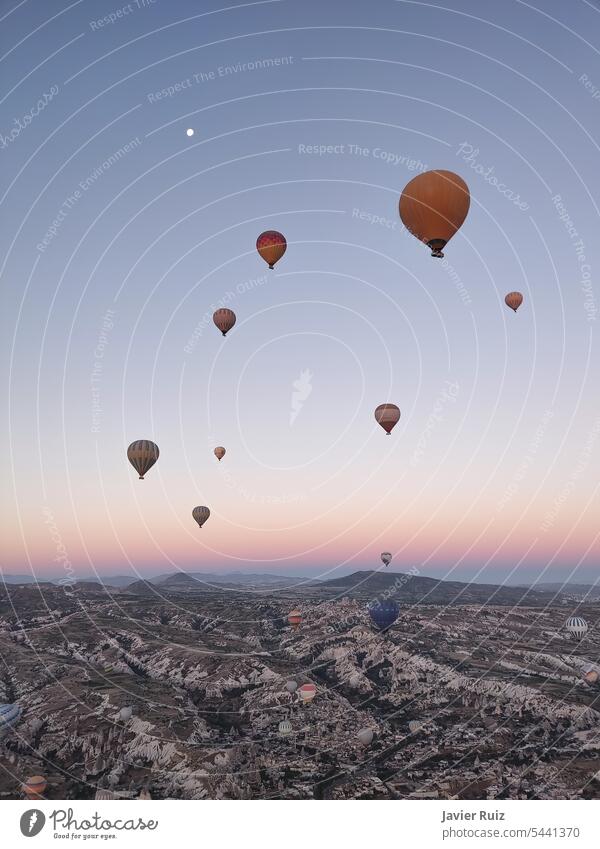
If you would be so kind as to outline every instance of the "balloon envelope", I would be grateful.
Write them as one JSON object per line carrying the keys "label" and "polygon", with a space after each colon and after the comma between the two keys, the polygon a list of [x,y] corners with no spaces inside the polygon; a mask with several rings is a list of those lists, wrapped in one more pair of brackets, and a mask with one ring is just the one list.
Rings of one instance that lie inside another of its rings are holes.
{"label": "balloon envelope", "polygon": [[566,630],[573,636],[581,639],[588,631],[588,625],[585,619],[577,616],[573,616],[568,619],[566,623]]}
{"label": "balloon envelope", "polygon": [[418,175],[405,186],[399,202],[399,212],[403,224],[416,238],[425,243],[431,248],[432,256],[443,257],[443,248],[464,222],[470,206],[470,194],[467,184],[460,176],[450,171],[442,170],[431,170]]}
{"label": "balloon envelope", "polygon": [[292,733],[292,723],[288,720],[284,720],[279,723],[279,731],[282,736],[286,736]]}
{"label": "balloon envelope", "polygon": [[399,420],[401,415],[400,410],[395,404],[389,403],[379,404],[375,411],[374,415],[376,420],[385,431],[389,435]]}
{"label": "balloon envelope", "polygon": [[397,620],[399,613],[399,606],[392,600],[388,599],[375,602],[368,606],[369,615],[374,624],[382,631],[388,629]]}
{"label": "balloon envelope", "polygon": [[519,292],[510,292],[505,297],[505,304],[515,312],[519,308],[523,301],[523,295]]}
{"label": "balloon envelope", "polygon": [[295,692],[296,691],[298,687],[298,683],[294,680],[288,680],[285,686],[287,691],[291,693]]}
{"label": "balloon envelope", "polygon": [[256,246],[259,254],[268,264],[270,269],[273,269],[275,264],[281,259],[285,252],[287,247],[287,243],[285,237],[278,231],[270,230],[262,233],[257,239]]}
{"label": "balloon envelope", "polygon": [[15,704],[0,704],[0,737],[2,737],[10,731],[17,723],[21,717],[22,711],[19,705]]}
{"label": "balloon envelope", "polygon": [[359,742],[364,746],[370,745],[373,739],[374,735],[372,729],[368,728],[364,728],[359,731],[357,735]]}
{"label": "balloon envelope", "polygon": [[202,506],[196,506],[192,512],[192,516],[199,526],[201,528],[210,516],[210,511],[208,507]]}
{"label": "balloon envelope", "polygon": [[132,708],[129,705],[120,709],[119,716],[120,720],[124,722],[128,721],[132,718],[133,712]]}
{"label": "balloon envelope", "polygon": [[159,448],[154,442],[147,440],[138,440],[131,443],[127,450],[127,456],[130,463],[138,473],[140,480],[143,480],[145,475],[158,459],[159,455]]}
{"label": "balloon envelope", "polygon": [[294,630],[297,630],[300,625],[302,621],[302,615],[301,611],[295,609],[291,611],[288,615],[288,622]]}
{"label": "balloon envelope", "polygon": [[600,673],[595,670],[589,670],[584,674],[584,678],[587,683],[592,685],[597,684],[600,679]]}
{"label": "balloon envelope", "polygon": [[32,799],[39,798],[44,793],[47,788],[47,781],[42,775],[36,775],[27,779],[27,780],[23,785],[23,791],[28,798]]}
{"label": "balloon envelope", "polygon": [[215,311],[213,315],[213,321],[217,328],[221,331],[223,336],[226,336],[227,332],[232,329],[236,322],[236,314],[231,310],[226,308],[222,308]]}
{"label": "balloon envelope", "polygon": [[219,461],[224,457],[226,453],[226,449],[223,446],[219,446],[214,449],[214,453],[217,458]]}
{"label": "balloon envelope", "polygon": [[388,566],[392,559],[392,554],[389,552],[382,552],[381,555],[381,559],[384,564],[384,565]]}
{"label": "balloon envelope", "polygon": [[303,702],[307,703],[313,700],[316,694],[316,685],[312,683],[308,683],[302,685],[299,689],[300,698],[301,698]]}

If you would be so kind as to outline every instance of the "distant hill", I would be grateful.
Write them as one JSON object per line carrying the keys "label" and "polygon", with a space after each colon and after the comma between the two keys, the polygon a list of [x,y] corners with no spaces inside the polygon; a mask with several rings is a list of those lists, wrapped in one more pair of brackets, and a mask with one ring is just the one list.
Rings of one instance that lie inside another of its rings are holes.
{"label": "distant hill", "polygon": [[531,585],[531,590],[553,593],[563,593],[572,596],[584,596],[591,600],[600,599],[600,583],[594,584],[589,584],[561,582],[544,582]]}
{"label": "distant hill", "polygon": [[251,587],[293,587],[301,583],[306,583],[307,579],[298,577],[292,577],[268,574],[257,574],[240,572],[212,573],[193,572],[189,573],[175,572],[152,579],[153,583],[162,586],[168,585],[177,586],[200,584],[214,584],[220,586],[228,586],[237,585]]}
{"label": "distant hill", "polygon": [[0,584],[4,582],[8,584],[27,584],[36,583],[37,579],[30,574],[27,575],[23,574],[17,574],[13,575],[0,572]]}
{"label": "distant hill", "polygon": [[148,581],[143,580],[139,580],[130,584],[121,591],[141,595],[149,595],[155,597],[159,595],[160,591],[157,587]]}
{"label": "distant hill", "polygon": [[554,597],[554,593],[545,593],[525,587],[445,581],[428,577],[383,571],[360,571],[344,577],[321,582],[319,590],[331,591],[362,598],[374,598],[384,593],[400,603],[443,604],[455,603],[462,604],[480,604],[487,603],[499,605],[531,604],[536,605],[550,603]]}

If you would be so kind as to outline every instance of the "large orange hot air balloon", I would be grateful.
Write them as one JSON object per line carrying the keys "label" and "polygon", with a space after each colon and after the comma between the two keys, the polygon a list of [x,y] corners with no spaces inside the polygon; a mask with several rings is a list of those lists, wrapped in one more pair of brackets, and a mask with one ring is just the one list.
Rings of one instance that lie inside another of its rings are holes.
{"label": "large orange hot air balloon", "polygon": [[214,449],[214,453],[218,460],[220,461],[226,453],[226,449],[221,446],[219,446]]}
{"label": "large orange hot air balloon", "polygon": [[143,480],[145,475],[158,459],[159,455],[159,448],[154,442],[147,440],[138,440],[131,443],[127,450],[127,456],[129,461],[139,475],[139,479]]}
{"label": "large orange hot air balloon", "polygon": [[226,308],[222,308],[215,311],[213,315],[213,321],[217,328],[221,331],[223,336],[226,336],[227,332],[232,329],[236,322],[236,314],[231,310]]}
{"label": "large orange hot air balloon", "polygon": [[298,629],[302,621],[302,614],[300,610],[294,609],[288,615],[288,621],[294,630]]}
{"label": "large orange hot air balloon", "polygon": [[47,780],[42,775],[36,775],[29,778],[23,783],[22,788],[25,795],[28,799],[32,800],[44,798],[42,797],[47,788]]}
{"label": "large orange hot air balloon", "polygon": [[433,170],[418,175],[405,186],[399,202],[399,211],[401,219],[405,226],[415,237],[429,246],[434,257],[443,257],[443,248],[462,225],[468,213],[470,202],[470,193],[467,185],[461,177],[452,172],[444,170]]}
{"label": "large orange hot air balloon", "polygon": [[506,295],[505,300],[506,305],[510,308],[516,313],[517,309],[519,308],[523,301],[523,295],[519,292],[512,292]]}
{"label": "large orange hot air balloon", "polygon": [[400,419],[400,410],[396,405],[389,403],[384,403],[377,407],[374,414],[377,421],[389,436],[391,431]]}
{"label": "large orange hot air balloon", "polygon": [[192,516],[199,526],[201,528],[210,516],[210,511],[208,507],[202,506],[196,506],[192,512]]}
{"label": "large orange hot air balloon", "polygon": [[280,232],[271,230],[262,233],[257,239],[256,246],[259,254],[268,264],[270,269],[273,269],[275,264],[281,259],[285,252],[287,247],[287,243],[285,237]]}

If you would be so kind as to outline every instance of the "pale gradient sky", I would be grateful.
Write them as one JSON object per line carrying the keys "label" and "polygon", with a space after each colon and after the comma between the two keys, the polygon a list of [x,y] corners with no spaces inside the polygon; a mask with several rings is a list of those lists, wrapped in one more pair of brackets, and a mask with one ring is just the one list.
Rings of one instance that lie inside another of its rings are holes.
{"label": "pale gradient sky", "polygon": [[[526,581],[597,578],[600,432],[597,266],[600,98],[599,10],[585,1],[487,4],[469,0],[443,5],[387,0],[350,3],[282,0],[240,4],[158,0],[149,2],[0,2],[2,61],[1,177],[2,355],[9,414],[3,420],[3,570],[49,576],[71,566],[77,575],[135,570],[142,574],[181,568],[322,574],[378,566],[381,550],[394,552],[393,568],[458,579]],[[470,184],[470,215],[440,262],[402,228],[396,208],[401,189],[422,168],[454,169]],[[141,483],[125,458],[127,444],[142,437],[159,443],[161,459]],[[271,273],[253,248],[264,229],[282,230],[289,250]],[[212,308],[226,295],[239,320],[225,340],[211,323]],[[389,439],[374,421],[373,409],[386,400],[398,404],[403,416]],[[311,390],[291,425],[293,383],[308,370]],[[200,532],[190,516],[195,504],[209,505],[212,515]],[[504,305],[504,294],[516,288],[526,300],[516,316]],[[243,63],[286,58],[275,66],[243,71]],[[131,149],[104,171],[101,164],[134,139]],[[46,92],[48,101],[26,126],[22,121]],[[62,208],[62,220],[42,251],[38,248]],[[322,156],[303,151],[306,145],[335,146]],[[228,449],[220,465],[211,453],[216,444]],[[508,197],[489,181],[493,175],[505,186]],[[172,97],[156,93],[180,83]]]}

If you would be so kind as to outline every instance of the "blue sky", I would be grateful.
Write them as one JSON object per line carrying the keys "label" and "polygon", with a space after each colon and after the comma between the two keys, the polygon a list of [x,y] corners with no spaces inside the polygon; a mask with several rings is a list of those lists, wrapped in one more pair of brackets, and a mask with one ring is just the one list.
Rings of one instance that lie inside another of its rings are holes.
{"label": "blue sky", "polygon": [[[423,574],[484,580],[590,579],[598,575],[598,291],[594,250],[598,225],[600,78],[596,7],[590,3],[453,3],[451,8],[419,2],[323,3],[282,0],[244,4],[47,2],[0,3],[2,22],[2,346],[8,414],[4,419],[3,461],[9,472],[3,486],[7,571],[56,572],[57,543],[44,520],[50,510],[69,563],[79,572],[185,568],[287,572],[370,568],[383,550],[393,551],[395,568],[418,567]],[[470,185],[472,210],[440,262],[403,229],[396,208],[407,180],[431,167],[457,171]],[[141,484],[124,458],[127,444],[141,437],[158,442],[162,458]],[[265,229],[280,229],[289,241],[287,253],[272,273],[255,252],[256,236]],[[374,407],[388,401],[398,404],[403,416],[389,440],[373,421]],[[223,302],[237,313],[237,324],[224,341],[211,322],[212,310]],[[199,535],[190,515],[195,504],[209,505],[212,516]],[[523,292],[524,304],[515,316],[503,303],[512,289]],[[300,408],[293,417],[295,382],[304,384]],[[221,464],[211,454],[216,444],[228,448]]]}

